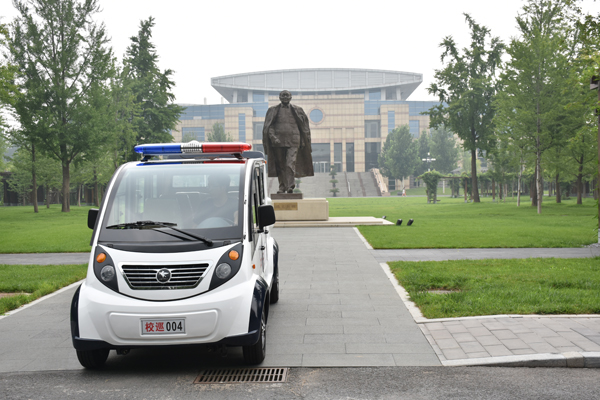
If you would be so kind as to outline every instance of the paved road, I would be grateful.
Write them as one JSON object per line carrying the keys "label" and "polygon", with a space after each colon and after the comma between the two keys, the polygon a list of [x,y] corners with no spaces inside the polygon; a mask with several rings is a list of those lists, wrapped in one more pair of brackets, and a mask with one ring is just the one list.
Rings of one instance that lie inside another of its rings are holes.
{"label": "paved road", "polygon": [[335,399],[343,400],[376,399],[423,399],[512,400],[600,399],[600,369],[496,368],[471,367],[467,368],[411,367],[347,368],[295,368],[290,370],[287,383],[266,384],[254,383],[201,385],[192,383],[199,372],[197,368],[185,368],[173,363],[160,366],[150,366],[134,368],[113,368],[102,371],[63,371],[27,372],[0,374],[0,399],[71,399],[84,400],[107,399],[237,399],[241,400],[270,399]]}
{"label": "paved road", "polygon": [[[380,263],[389,259],[508,258],[535,256],[591,257],[597,254],[598,248],[568,249],[482,249],[430,250],[369,250],[354,228],[287,228],[272,230],[281,246],[281,300],[271,310],[268,333],[268,354],[263,366],[310,367],[424,366],[497,364],[501,365],[600,366],[600,320],[599,316],[545,317],[501,316],[439,320],[425,320],[390,275],[386,265]],[[70,300],[75,289],[73,286],[7,317],[0,317],[0,372],[80,369],[70,342],[68,314]],[[227,357],[211,353],[205,347],[196,349],[138,350],[125,357],[111,354],[108,363],[110,368],[143,368],[176,353],[178,365],[192,367],[207,365],[238,366],[241,362],[240,349],[232,349]],[[76,263],[87,262],[89,254],[82,253],[65,255],[0,255],[0,263]]]}

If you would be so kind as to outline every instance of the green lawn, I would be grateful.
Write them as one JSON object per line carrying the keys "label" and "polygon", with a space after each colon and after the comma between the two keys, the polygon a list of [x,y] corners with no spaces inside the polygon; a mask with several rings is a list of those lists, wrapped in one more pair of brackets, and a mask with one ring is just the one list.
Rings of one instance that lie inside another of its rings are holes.
{"label": "green lawn", "polygon": [[33,212],[33,207],[0,207],[0,253],[40,253],[63,252],[90,252],[89,242],[92,232],[87,226],[87,214],[90,207],[71,207],[71,213],[61,213],[61,205],[51,205],[50,209],[41,206],[37,214]]}
{"label": "green lawn", "polygon": [[[575,199],[567,200],[557,205],[552,197],[544,200],[542,214],[538,215],[535,207],[530,206],[529,198],[524,198],[520,207],[516,207],[516,201],[509,200],[505,203],[492,203],[491,198],[482,198],[482,203],[465,203],[462,198],[442,198],[438,204],[427,204],[425,198],[382,197],[384,198],[328,198],[331,217],[351,216],[369,216],[380,217],[384,215],[392,222],[403,218],[402,226],[360,226],[360,231],[374,248],[384,249],[403,248],[447,248],[576,247],[597,242],[597,213],[594,199],[584,199],[583,205],[576,205]],[[414,218],[414,223],[411,227],[406,226],[407,221]]]}
{"label": "green lawn", "polygon": [[[596,314],[600,312],[600,258],[574,259],[538,259],[484,260],[468,260],[433,262],[396,262],[388,263],[400,283],[408,292],[412,301],[419,307],[426,318],[436,318],[506,314]],[[444,289],[457,291],[449,294],[429,293],[433,289]]]}
{"label": "green lawn", "polygon": [[43,296],[82,279],[86,277],[87,264],[73,265],[6,265],[0,264],[0,293],[22,293],[17,295],[0,298],[0,315],[26,304]]}

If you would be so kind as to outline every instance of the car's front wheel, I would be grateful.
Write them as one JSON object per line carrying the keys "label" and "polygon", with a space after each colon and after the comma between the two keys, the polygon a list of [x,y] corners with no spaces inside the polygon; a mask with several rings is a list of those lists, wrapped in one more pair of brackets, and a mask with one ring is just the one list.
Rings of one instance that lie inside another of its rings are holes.
{"label": "car's front wheel", "polygon": [[108,357],[110,349],[97,349],[95,350],[76,350],[77,356],[79,361],[82,366],[88,369],[98,369],[102,367],[105,363]]}
{"label": "car's front wheel", "polygon": [[266,314],[265,307],[263,307],[261,318],[259,337],[258,341],[253,345],[243,346],[243,355],[245,363],[250,365],[254,365],[262,363],[266,355]]}

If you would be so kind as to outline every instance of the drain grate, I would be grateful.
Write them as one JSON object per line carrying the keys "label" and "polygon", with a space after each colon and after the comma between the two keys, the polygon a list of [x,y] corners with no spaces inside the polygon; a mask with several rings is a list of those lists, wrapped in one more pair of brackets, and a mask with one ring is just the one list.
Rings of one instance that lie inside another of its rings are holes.
{"label": "drain grate", "polygon": [[198,384],[211,384],[234,383],[250,382],[259,383],[267,383],[286,382],[289,368],[242,368],[240,369],[209,369],[201,371],[200,373],[193,383]]}

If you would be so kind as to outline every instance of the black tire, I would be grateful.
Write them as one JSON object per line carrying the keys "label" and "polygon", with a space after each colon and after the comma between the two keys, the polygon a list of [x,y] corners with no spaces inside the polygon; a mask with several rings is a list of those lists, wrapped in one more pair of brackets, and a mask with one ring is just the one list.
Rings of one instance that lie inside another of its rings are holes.
{"label": "black tire", "polygon": [[105,363],[108,357],[110,349],[98,349],[96,350],[76,350],[77,356],[79,361],[82,366],[88,369],[97,369],[102,368]]}
{"label": "black tire", "polygon": [[274,304],[278,302],[279,298],[279,282],[278,269],[275,270],[275,276],[274,274],[272,286],[270,294],[270,304]]}
{"label": "black tire", "polygon": [[256,365],[262,363],[266,355],[266,316],[265,307],[263,307],[261,318],[261,323],[258,342],[253,345],[243,346],[243,354],[244,362],[249,365]]}

